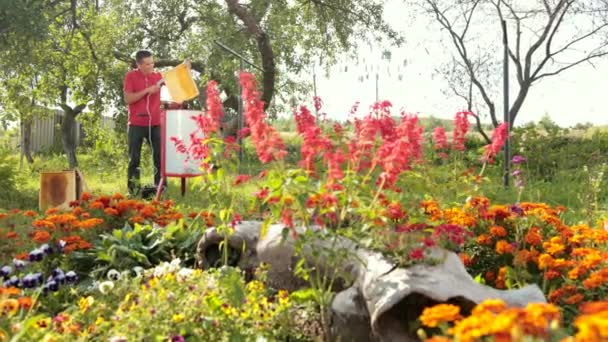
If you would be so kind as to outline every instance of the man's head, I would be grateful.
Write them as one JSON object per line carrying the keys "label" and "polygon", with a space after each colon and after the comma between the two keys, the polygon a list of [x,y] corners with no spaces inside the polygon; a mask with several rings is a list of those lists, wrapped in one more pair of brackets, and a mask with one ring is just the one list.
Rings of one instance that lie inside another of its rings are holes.
{"label": "man's head", "polygon": [[151,73],[154,69],[154,62],[151,51],[146,50],[141,50],[136,53],[135,58],[138,69],[141,71],[145,74]]}

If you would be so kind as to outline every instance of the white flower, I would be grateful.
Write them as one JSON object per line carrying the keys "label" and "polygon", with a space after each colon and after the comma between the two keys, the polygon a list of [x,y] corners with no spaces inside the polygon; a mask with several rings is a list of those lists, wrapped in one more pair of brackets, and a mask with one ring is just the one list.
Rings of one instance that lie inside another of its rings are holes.
{"label": "white flower", "polygon": [[194,270],[190,268],[183,268],[179,270],[177,274],[178,279],[183,280],[190,277],[193,274]]}
{"label": "white flower", "polygon": [[103,294],[106,294],[110,292],[114,287],[114,283],[111,281],[103,281],[105,282],[101,282],[98,287],[100,292]]}
{"label": "white flower", "polygon": [[165,275],[165,274],[169,272],[169,263],[165,262],[162,263],[154,268],[153,275],[158,278],[159,278]]}
{"label": "white flower", "polygon": [[129,340],[125,337],[121,336],[114,336],[109,339],[109,342],[126,342]]}
{"label": "white flower", "polygon": [[137,266],[132,269],[133,271],[136,275],[136,277],[141,277],[144,272],[144,269],[142,267],[138,266]]}
{"label": "white flower", "polygon": [[175,272],[179,270],[180,268],[181,260],[178,258],[174,259],[173,259],[169,265],[169,268],[170,272]]}
{"label": "white flower", "polygon": [[112,281],[116,281],[120,279],[121,277],[121,273],[114,269],[111,269],[107,274],[107,278]]}

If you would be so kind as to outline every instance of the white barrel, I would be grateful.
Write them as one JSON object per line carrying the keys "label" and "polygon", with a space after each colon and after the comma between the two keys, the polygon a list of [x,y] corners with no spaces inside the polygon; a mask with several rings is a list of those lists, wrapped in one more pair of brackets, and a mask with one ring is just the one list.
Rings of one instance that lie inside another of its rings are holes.
{"label": "white barrel", "polygon": [[197,176],[202,174],[200,167],[201,160],[194,160],[191,156],[178,152],[175,144],[171,138],[175,137],[181,140],[188,148],[191,144],[191,134],[197,131],[197,137],[202,137],[202,132],[200,132],[196,123],[192,118],[201,114],[201,110],[167,110],[165,114],[165,119],[163,123],[163,137],[164,153],[163,158],[165,175],[177,177],[182,176],[186,177],[191,176]]}

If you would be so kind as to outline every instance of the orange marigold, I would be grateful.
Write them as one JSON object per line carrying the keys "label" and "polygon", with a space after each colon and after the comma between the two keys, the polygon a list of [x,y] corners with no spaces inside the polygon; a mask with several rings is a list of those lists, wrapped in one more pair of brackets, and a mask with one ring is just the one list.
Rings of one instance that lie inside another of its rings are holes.
{"label": "orange marigold", "polygon": [[31,210],[27,210],[22,213],[23,216],[28,217],[33,217],[37,216],[37,213],[35,211]]}
{"label": "orange marigold", "polygon": [[476,242],[481,245],[491,245],[492,243],[492,237],[486,234],[482,234],[477,237]]}
{"label": "orange marigold", "polygon": [[37,243],[45,243],[49,241],[50,241],[51,237],[50,233],[46,231],[38,230],[33,233],[32,240],[33,241]]}
{"label": "orange marigold", "polygon": [[32,307],[33,301],[31,298],[26,296],[27,297],[22,297],[18,298],[18,300],[20,307],[26,310],[28,310]]}
{"label": "orange marigold", "polygon": [[540,229],[537,227],[532,227],[527,233],[525,237],[525,242],[533,246],[537,246],[541,244],[542,242],[542,237],[540,234]]}
{"label": "orange marigold", "polygon": [[112,195],[111,199],[116,200],[121,200],[125,198],[121,193],[114,193],[116,194]]}
{"label": "orange marigold", "polygon": [[8,287],[8,288],[0,286],[0,296],[12,296],[19,295],[21,294],[21,290],[19,288],[13,287]]}
{"label": "orange marigold", "polygon": [[460,314],[460,307],[456,305],[450,304],[440,304],[432,307],[425,308],[419,318],[421,322],[424,326],[431,327],[436,327],[443,323],[452,322],[461,319],[462,317]]}
{"label": "orange marigold", "polygon": [[45,211],[45,215],[51,215],[56,214],[59,210],[56,208],[50,208]]}
{"label": "orange marigold", "polygon": [[96,227],[100,225],[104,222],[104,220],[100,218],[89,218],[91,219],[86,219],[78,223],[77,226],[83,229],[88,229]]}
{"label": "orange marigold", "polygon": [[89,206],[89,208],[94,209],[103,209],[105,208],[104,203],[103,203],[99,201],[93,201]]}
{"label": "orange marigold", "polygon": [[119,215],[119,211],[117,209],[110,207],[109,208],[105,208],[104,211],[105,214],[111,216],[117,216]]}
{"label": "orange marigold", "polygon": [[506,237],[507,235],[507,233],[506,229],[501,226],[492,226],[490,229],[490,233],[495,236],[498,237]]}
{"label": "orange marigold", "polygon": [[608,301],[598,301],[594,302],[588,302],[582,303],[579,307],[580,312],[583,314],[594,314],[602,312],[608,312]]}
{"label": "orange marigold", "polygon": [[495,249],[496,253],[501,255],[504,254],[508,254],[513,252],[515,248],[513,245],[508,242],[504,240],[499,240],[501,241],[496,242]]}
{"label": "orange marigold", "polygon": [[56,228],[54,223],[48,220],[44,219],[39,219],[41,220],[34,220],[32,223],[33,226],[37,228],[44,228],[52,230]]}

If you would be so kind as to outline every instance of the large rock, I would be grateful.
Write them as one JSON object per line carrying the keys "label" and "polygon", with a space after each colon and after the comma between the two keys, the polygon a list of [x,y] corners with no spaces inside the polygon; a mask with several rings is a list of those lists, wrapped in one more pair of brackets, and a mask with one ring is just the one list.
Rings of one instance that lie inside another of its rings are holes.
{"label": "large rock", "polygon": [[[399,267],[380,253],[359,249],[355,243],[345,238],[330,238],[321,230],[313,229],[312,237],[299,256],[295,254],[295,242],[291,234],[285,234],[283,225],[271,225],[264,236],[260,237],[261,222],[245,222],[236,226],[234,234],[230,237],[229,244],[238,254],[233,264],[245,269],[254,267],[262,261],[270,266],[268,280],[271,286],[292,291],[308,285],[294,274],[294,267],[301,258],[317,271],[323,274],[350,275],[335,284],[333,290],[337,293],[332,304],[334,335],[344,335],[341,340],[364,341],[370,340],[387,341],[403,341],[416,340],[415,333],[406,330],[407,323],[416,320],[425,307],[447,302],[459,305],[465,315],[477,304],[486,299],[501,299],[511,306],[523,306],[532,302],[547,302],[537,284],[514,290],[499,290],[475,282],[455,253],[437,248],[432,250],[432,258],[438,261],[432,265],[423,264],[405,268]],[[211,228],[198,244],[199,265],[204,268],[212,266],[210,250],[216,249],[223,238]],[[351,256],[347,258],[335,257],[345,251]],[[347,278],[355,280],[351,288]],[[298,231],[301,235],[305,230],[301,227]],[[357,327],[347,331],[348,327]]]}
{"label": "large rock", "polygon": [[459,258],[455,253],[441,249],[434,249],[431,256],[439,262],[435,265],[420,264],[407,268],[399,268],[380,254],[367,251],[361,251],[358,257],[366,263],[359,271],[356,285],[365,301],[369,313],[372,330],[379,340],[384,341],[403,340],[414,337],[407,332],[405,322],[415,320],[420,314],[424,308],[439,303],[449,302],[460,306],[464,313],[471,310],[474,305],[488,299],[501,299],[511,306],[523,306],[532,302],[546,302],[544,295],[537,285],[531,285],[515,290],[498,290],[488,286],[477,283],[467,272]]}

